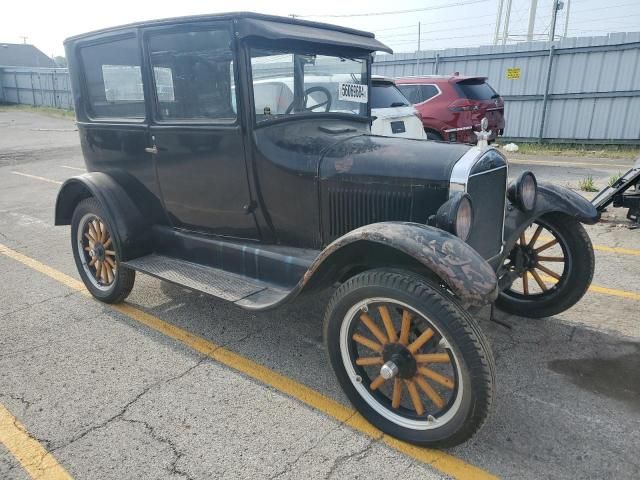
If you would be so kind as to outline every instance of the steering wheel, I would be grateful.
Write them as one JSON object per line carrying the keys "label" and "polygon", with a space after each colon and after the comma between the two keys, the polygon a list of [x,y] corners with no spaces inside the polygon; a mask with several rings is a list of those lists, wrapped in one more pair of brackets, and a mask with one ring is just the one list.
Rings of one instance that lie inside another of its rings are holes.
{"label": "steering wheel", "polygon": [[[330,92],[327,88],[320,86],[315,86],[309,88],[304,91],[303,104],[304,106],[302,110],[303,112],[313,111],[318,108],[323,107],[325,108],[325,113],[330,111],[333,98]],[[326,96],[326,100],[324,101],[308,107],[306,105],[310,94],[314,93],[317,92],[322,92]],[[286,108],[285,114],[289,114],[293,111],[295,100]]]}

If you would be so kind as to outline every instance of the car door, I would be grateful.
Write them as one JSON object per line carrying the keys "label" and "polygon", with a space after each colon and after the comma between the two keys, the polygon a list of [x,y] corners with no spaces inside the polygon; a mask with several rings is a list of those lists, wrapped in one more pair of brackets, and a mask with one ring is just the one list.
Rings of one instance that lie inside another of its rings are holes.
{"label": "car door", "polygon": [[252,201],[247,176],[243,133],[236,104],[233,42],[230,25],[226,23],[214,23],[148,30],[145,35],[145,51],[153,83],[153,121],[149,128],[149,148],[154,154],[157,176],[165,208],[174,227],[194,231],[244,238],[257,238],[257,230],[251,207]]}

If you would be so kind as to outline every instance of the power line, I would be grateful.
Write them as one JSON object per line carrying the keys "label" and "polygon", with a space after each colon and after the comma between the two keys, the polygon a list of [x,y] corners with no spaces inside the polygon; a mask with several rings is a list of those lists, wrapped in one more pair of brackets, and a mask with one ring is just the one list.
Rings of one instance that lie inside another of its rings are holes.
{"label": "power line", "polygon": [[412,9],[381,12],[375,12],[351,14],[332,14],[300,15],[294,15],[298,18],[310,18],[314,17],[333,18],[362,17],[412,13],[426,11],[430,11],[443,9],[457,6],[461,6],[487,2],[489,0],[468,0],[455,3],[451,3],[444,5],[438,5],[417,9]]}
{"label": "power line", "polygon": [[[402,37],[415,36],[415,32],[407,32],[409,33],[396,34],[388,35],[376,36],[376,38],[385,38],[383,39]],[[434,32],[451,31],[451,26],[446,28],[438,29],[429,29],[423,32],[423,36]],[[495,25],[492,23],[485,23],[483,24],[478,24],[467,27],[471,28],[478,28]],[[416,25],[411,26],[416,28]]]}

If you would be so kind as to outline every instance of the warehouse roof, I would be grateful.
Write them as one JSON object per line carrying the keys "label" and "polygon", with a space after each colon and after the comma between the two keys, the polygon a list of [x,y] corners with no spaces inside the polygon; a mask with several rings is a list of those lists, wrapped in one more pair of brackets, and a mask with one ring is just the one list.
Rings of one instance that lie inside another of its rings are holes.
{"label": "warehouse roof", "polygon": [[27,44],[13,44],[0,42],[0,67],[56,67],[55,62],[45,54],[34,46]]}

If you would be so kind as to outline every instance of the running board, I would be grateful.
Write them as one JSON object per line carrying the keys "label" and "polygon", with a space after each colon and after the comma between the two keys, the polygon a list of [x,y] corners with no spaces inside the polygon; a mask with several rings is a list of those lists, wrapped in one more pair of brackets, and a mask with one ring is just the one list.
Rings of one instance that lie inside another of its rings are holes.
{"label": "running board", "polygon": [[193,290],[201,292],[233,303],[244,308],[252,310],[261,310],[273,307],[281,302],[289,295],[290,291],[264,282],[215,268],[192,263],[171,257],[154,254],[151,254],[122,263],[127,267]]}

